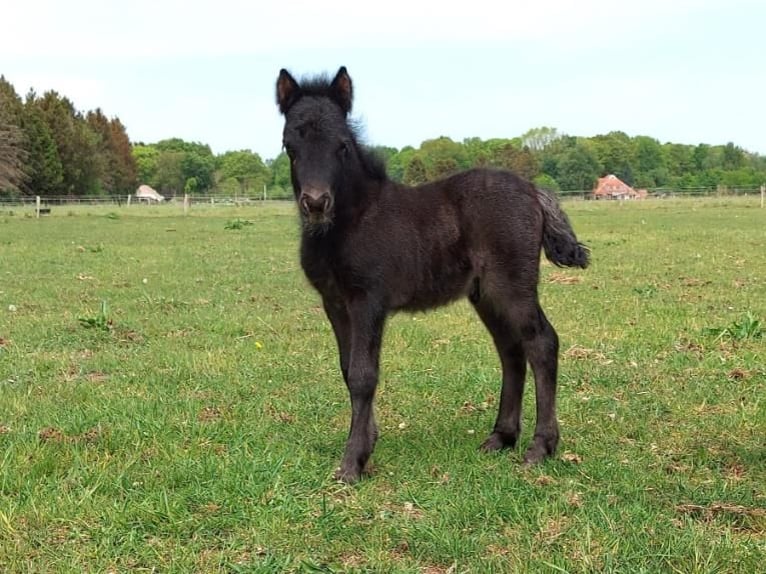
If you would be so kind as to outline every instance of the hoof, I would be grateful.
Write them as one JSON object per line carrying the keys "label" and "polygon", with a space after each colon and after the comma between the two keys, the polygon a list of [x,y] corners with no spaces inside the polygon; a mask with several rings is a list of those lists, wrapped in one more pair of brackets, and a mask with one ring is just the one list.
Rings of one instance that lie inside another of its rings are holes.
{"label": "hoof", "polygon": [[345,470],[339,467],[334,474],[334,480],[347,484],[352,484],[358,482],[361,477],[361,472],[355,471]]}
{"label": "hoof", "polygon": [[543,445],[533,444],[526,452],[523,459],[523,466],[533,466],[542,463],[547,458],[551,456],[555,450],[547,448]]}
{"label": "hoof", "polygon": [[355,468],[351,469],[340,467],[335,472],[334,478],[339,482],[342,482],[346,484],[353,484],[359,481],[366,472],[365,470]]}
{"label": "hoof", "polygon": [[516,443],[516,438],[499,432],[493,432],[481,445],[479,448],[481,452],[493,452],[507,448],[513,448]]}

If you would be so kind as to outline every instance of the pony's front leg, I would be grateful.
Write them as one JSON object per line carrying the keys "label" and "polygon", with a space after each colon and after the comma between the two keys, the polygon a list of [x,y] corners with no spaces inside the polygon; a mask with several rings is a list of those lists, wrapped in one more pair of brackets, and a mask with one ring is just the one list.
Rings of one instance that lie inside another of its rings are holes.
{"label": "pony's front leg", "polygon": [[380,349],[385,318],[385,312],[381,306],[368,301],[358,301],[348,306],[351,329],[351,343],[347,383],[352,410],[350,431],[341,465],[336,474],[336,479],[346,482],[354,482],[359,479],[372,452],[378,435],[374,417],[373,402],[378,381]]}

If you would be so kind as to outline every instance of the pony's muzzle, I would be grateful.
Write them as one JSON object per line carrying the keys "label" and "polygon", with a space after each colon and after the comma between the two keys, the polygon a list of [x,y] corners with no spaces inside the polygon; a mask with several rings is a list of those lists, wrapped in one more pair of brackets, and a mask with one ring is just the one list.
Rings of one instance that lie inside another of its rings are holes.
{"label": "pony's muzzle", "polygon": [[305,188],[301,193],[299,197],[299,204],[300,208],[305,215],[309,217],[314,217],[328,214],[332,208],[333,200],[329,191],[315,188]]}

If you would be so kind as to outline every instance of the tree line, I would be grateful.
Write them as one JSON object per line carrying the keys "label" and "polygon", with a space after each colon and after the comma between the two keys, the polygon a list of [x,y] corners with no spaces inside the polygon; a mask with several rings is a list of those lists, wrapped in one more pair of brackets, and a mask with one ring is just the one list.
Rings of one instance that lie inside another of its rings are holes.
{"label": "tree line", "polygon": [[54,91],[49,91],[40,96],[31,90],[22,101],[9,81],[0,75],[0,194],[13,194],[24,193],[44,196],[87,195],[122,193],[132,188],[136,180],[135,165],[132,155],[132,147],[125,128],[118,118],[107,118],[100,109],[83,113],[77,110],[70,100]]}
{"label": "tree line", "polygon": [[[189,193],[251,196],[288,197],[291,193],[289,161],[285,153],[266,161],[250,150],[231,151],[215,155],[207,144],[174,138],[148,144],[131,142],[125,127],[117,117],[109,118],[99,109],[80,113],[69,99],[51,90],[40,96],[31,90],[22,100],[11,84],[0,75],[0,195],[80,196],[123,195],[133,193],[139,184],[147,183],[168,197]],[[748,152],[731,142],[724,145],[661,143],[653,138],[616,132],[590,137],[569,136],[551,127],[534,128],[521,136],[507,139],[465,138],[461,143],[444,136],[424,141],[416,148],[409,146],[399,149],[379,145],[372,149],[384,159],[391,179],[412,185],[443,177],[464,169],[485,166],[509,169],[541,186],[558,191],[592,189],[598,177],[613,173],[632,187],[652,189],[679,189],[754,188],[766,181],[766,157]]]}

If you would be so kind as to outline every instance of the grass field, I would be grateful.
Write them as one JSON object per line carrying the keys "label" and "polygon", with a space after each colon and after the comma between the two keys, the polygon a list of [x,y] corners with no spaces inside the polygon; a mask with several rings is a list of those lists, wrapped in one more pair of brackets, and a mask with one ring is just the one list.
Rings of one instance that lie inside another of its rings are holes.
{"label": "grass field", "polygon": [[[561,339],[559,414],[563,438],[556,458],[530,470],[520,467],[522,450],[484,456],[476,450],[494,422],[500,374],[490,339],[466,302],[426,314],[395,316],[387,329],[377,406],[382,436],[373,455],[373,476],[351,487],[331,481],[345,441],[349,410],[331,333],[315,294],[308,289],[297,262],[297,222],[291,204],[244,208],[193,208],[188,218],[169,208],[58,208],[39,221],[22,212],[0,212],[0,572],[423,572],[759,572],[766,556],[766,214],[754,200],[710,199],[635,203],[565,203],[580,238],[592,247],[593,266],[585,271],[561,270],[544,263],[540,298]],[[533,386],[525,396],[525,449],[533,426]]]}

